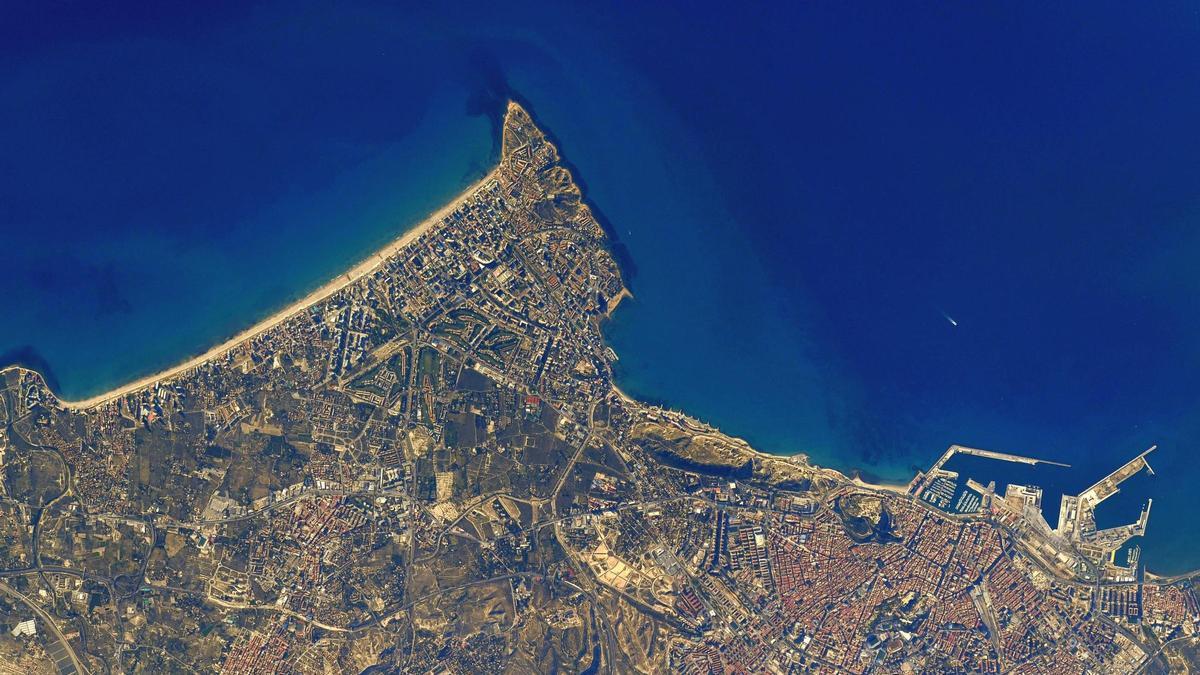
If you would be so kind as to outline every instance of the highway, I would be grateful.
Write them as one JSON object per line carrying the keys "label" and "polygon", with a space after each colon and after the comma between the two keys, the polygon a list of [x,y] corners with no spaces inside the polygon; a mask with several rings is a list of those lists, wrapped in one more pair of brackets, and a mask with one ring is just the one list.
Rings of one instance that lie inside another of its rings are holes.
{"label": "highway", "polygon": [[90,675],[90,672],[79,658],[65,637],[61,632],[53,618],[40,607],[26,596],[12,588],[8,583],[0,581],[0,591],[10,596],[28,607],[39,619],[38,628],[49,632],[54,639],[47,642],[47,649],[54,661],[61,675],[77,674]]}

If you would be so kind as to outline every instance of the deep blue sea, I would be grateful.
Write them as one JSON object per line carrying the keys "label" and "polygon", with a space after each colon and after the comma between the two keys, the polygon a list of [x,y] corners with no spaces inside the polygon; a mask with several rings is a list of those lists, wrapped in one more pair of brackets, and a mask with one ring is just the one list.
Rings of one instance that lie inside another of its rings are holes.
{"label": "deep blue sea", "polygon": [[50,370],[63,397],[83,397],[181,360],[288,303],[403,231],[487,169],[497,152],[486,110],[506,88],[519,93],[558,139],[596,205],[631,252],[634,296],[609,325],[622,389],[688,411],[773,453],[805,452],[821,464],[904,480],[954,442],[1067,462],[1074,468],[1045,480],[1067,489],[1082,488],[1155,442],[1154,477],[1138,482],[1103,510],[1106,519],[1132,520],[1145,497],[1156,500],[1142,557],[1152,571],[1175,572],[1200,566],[1197,442],[1200,426],[1200,18],[1193,3],[956,4],[945,8],[888,3],[780,3],[776,6],[639,3],[461,4],[416,9],[381,2],[290,2],[140,6],[48,1],[3,9],[0,19],[0,354]]}

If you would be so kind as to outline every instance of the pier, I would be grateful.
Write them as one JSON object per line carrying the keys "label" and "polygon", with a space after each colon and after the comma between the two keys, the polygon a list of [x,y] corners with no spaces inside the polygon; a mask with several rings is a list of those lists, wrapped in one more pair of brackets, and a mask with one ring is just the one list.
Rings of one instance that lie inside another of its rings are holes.
{"label": "pier", "polygon": [[1120,491],[1120,484],[1144,469],[1153,475],[1153,470],[1145,457],[1158,447],[1153,445],[1076,496],[1062,495],[1058,525],[1056,532],[1081,545],[1081,549],[1096,562],[1109,558],[1130,538],[1144,535],[1149,517],[1152,500],[1149,500],[1134,523],[1128,525],[1096,530],[1095,510],[1099,504]]}
{"label": "pier", "polygon": [[981,449],[958,445],[951,445],[931,468],[930,473],[938,470],[956,454],[966,454],[996,460],[1031,465],[1049,465],[1070,468],[1068,464],[1013,454]]}
{"label": "pier", "polygon": [[1004,461],[1034,466],[1039,465],[1049,465],[1070,468],[1068,464],[1024,456],[958,445],[951,445],[930,468],[927,472],[918,475],[911,484],[909,491],[913,495],[918,497],[939,477],[943,477],[948,473],[942,468],[954,455],[959,454],[971,455],[999,461]]}
{"label": "pier", "polygon": [[1087,543],[1115,551],[1131,538],[1144,535],[1148,521],[1153,500],[1151,498],[1143,508],[1137,521],[1131,524],[1094,531],[1084,535],[1083,540]]}
{"label": "pier", "polygon": [[1119,491],[1119,484],[1146,468],[1152,476],[1153,472],[1145,457],[1157,448],[1155,444],[1090,487],[1078,496],[1081,506],[1093,508]]}

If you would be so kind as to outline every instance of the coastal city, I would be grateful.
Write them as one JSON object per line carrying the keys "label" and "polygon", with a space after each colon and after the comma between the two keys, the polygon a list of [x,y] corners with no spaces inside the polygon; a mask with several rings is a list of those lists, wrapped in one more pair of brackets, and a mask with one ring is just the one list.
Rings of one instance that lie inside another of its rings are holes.
{"label": "coastal city", "polygon": [[1200,608],[1191,576],[1166,578],[1147,573],[1135,541],[1148,527],[1151,503],[1127,526],[1100,528],[1095,509],[1133,475],[1153,471],[1150,447],[1082,492],[1045,505],[1041,488],[952,471],[954,456],[1036,465],[1043,459],[955,445],[905,486],[873,485],[795,457],[766,455],[687,414],[635,401],[613,385],[614,351],[604,342],[603,324],[629,295],[605,225],[593,213],[555,146],[521,105],[510,101],[502,119],[500,163],[479,183],[409,234],[287,310],[196,359],[87,401],[62,401],[38,373],[18,366],[1,371],[0,386],[0,675],[24,673],[685,673],[1169,673],[1200,669]]}

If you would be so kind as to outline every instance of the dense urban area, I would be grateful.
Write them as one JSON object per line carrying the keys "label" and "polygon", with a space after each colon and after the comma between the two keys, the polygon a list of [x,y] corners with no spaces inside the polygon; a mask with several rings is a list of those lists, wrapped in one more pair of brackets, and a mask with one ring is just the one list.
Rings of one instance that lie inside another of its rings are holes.
{"label": "dense urban area", "polygon": [[871,486],[795,458],[768,456],[680,412],[641,404],[616,390],[602,323],[627,294],[607,236],[553,146],[521,106],[511,102],[504,117],[499,166],[451,212],[335,293],[196,366],[88,406],[62,402],[32,370],[9,368],[0,380],[0,673],[747,673],[1162,673],[1194,670],[1200,614],[1191,580],[1147,575],[1129,541],[1145,529],[1149,506],[1135,525],[1097,530],[1093,508],[1130,475],[1150,468],[1145,452],[1080,495],[1064,498],[1058,523],[1047,524],[1037,487],[985,485],[942,468],[952,454],[993,454],[957,446],[907,487]]}

